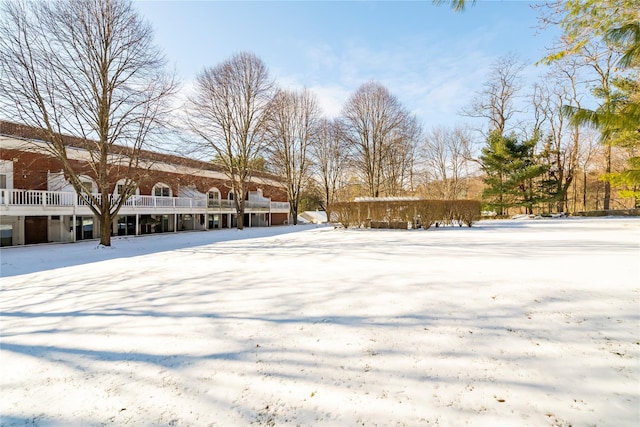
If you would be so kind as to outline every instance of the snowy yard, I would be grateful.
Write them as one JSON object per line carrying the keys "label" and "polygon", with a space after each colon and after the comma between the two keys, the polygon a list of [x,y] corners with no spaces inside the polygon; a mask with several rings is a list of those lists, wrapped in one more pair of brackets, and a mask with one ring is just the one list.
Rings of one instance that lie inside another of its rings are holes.
{"label": "snowy yard", "polygon": [[112,248],[96,248],[96,242],[1,249],[0,425],[5,426],[283,426],[463,426],[639,426],[640,418],[640,218],[561,219],[481,222],[471,228],[440,228],[423,231],[349,230],[310,226],[218,231],[114,239]]}

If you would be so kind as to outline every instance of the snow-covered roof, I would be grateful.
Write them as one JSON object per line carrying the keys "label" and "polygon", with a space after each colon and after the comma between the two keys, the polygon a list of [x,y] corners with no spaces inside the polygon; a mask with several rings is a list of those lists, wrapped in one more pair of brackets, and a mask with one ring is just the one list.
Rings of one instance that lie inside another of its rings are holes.
{"label": "snow-covered roof", "polygon": [[318,224],[327,222],[327,217],[325,211],[305,211],[298,215],[299,222],[309,223],[313,223]]}

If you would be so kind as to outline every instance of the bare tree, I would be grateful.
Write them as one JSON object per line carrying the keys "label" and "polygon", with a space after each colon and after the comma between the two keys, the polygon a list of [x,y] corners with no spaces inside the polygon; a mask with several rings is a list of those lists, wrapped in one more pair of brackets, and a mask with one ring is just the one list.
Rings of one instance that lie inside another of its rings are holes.
{"label": "bare tree", "polygon": [[427,133],[422,149],[427,171],[433,179],[440,198],[447,200],[457,199],[466,196],[465,178],[468,174],[468,165],[471,147],[471,137],[466,129],[459,127],[454,128],[436,127]]}
{"label": "bare tree", "polygon": [[277,172],[287,180],[287,192],[290,205],[290,215],[294,225],[297,224],[298,209],[303,185],[309,178],[309,162],[307,152],[314,138],[320,116],[320,112],[316,99],[309,90],[305,89],[300,92],[278,90],[269,105],[267,110],[265,132],[269,143],[268,147],[269,159]]}
{"label": "bare tree", "polygon": [[340,121],[336,120],[321,119],[319,122],[315,139],[311,147],[311,152],[317,179],[323,192],[324,206],[327,217],[327,221],[331,222],[332,204],[337,201],[338,190],[341,186],[348,163],[348,158],[344,136],[344,131],[343,126]]}
{"label": "bare tree", "polygon": [[197,136],[203,150],[211,151],[215,158],[224,168],[225,172],[231,183],[237,215],[237,229],[243,229],[244,223],[245,199],[256,161],[263,153],[265,145],[264,134],[265,112],[273,94],[273,82],[269,77],[267,68],[263,61],[253,54],[244,52],[236,54],[226,61],[214,67],[205,68],[197,77],[194,94],[189,98],[187,105],[187,126]]}
{"label": "bare tree", "polygon": [[397,144],[398,141],[407,141],[417,133],[417,126],[415,120],[396,98],[383,86],[375,82],[364,83],[350,98],[342,110],[345,124],[345,135],[349,146],[353,153],[354,166],[359,170],[365,182],[369,196],[376,197],[381,195],[385,168],[390,166],[390,155],[396,155],[395,150],[406,148]]}
{"label": "bare tree", "polygon": [[[174,78],[163,71],[166,61],[158,48],[153,45],[152,28],[139,17],[129,0],[60,0],[53,2],[34,2],[6,1],[0,9],[0,100],[4,114],[24,124],[42,129],[42,140],[47,142],[46,151],[60,161],[71,183],[100,221],[100,243],[110,246],[113,219],[128,197],[135,191],[140,151],[150,141],[169,111],[169,99],[176,89]],[[64,133],[79,138],[88,155],[85,164],[74,163],[68,156],[68,139],[63,138]],[[88,175],[95,181],[99,194],[95,194],[82,183],[82,175]],[[116,182],[124,177],[124,184],[117,195],[112,195]]]}
{"label": "bare tree", "polygon": [[[612,86],[612,82],[615,65],[622,54],[616,51],[616,46],[608,41],[601,43],[592,42],[584,46],[581,51],[581,56],[585,63],[590,69],[594,76],[593,83],[594,91],[602,100],[601,106],[609,112],[613,111],[613,104],[614,90]],[[611,136],[603,133],[601,141],[605,146],[605,174],[610,174],[612,171],[612,153]],[[611,189],[611,183],[608,181],[604,181],[603,207],[604,211],[610,209]]]}
{"label": "bare tree", "polygon": [[387,149],[386,158],[382,169],[383,181],[382,188],[385,194],[396,195],[400,194],[407,190],[413,191],[414,187],[413,178],[414,166],[418,141],[422,132],[417,120],[414,116],[408,116],[400,128],[395,132]]}
{"label": "bare tree", "polygon": [[493,64],[487,80],[478,94],[472,101],[471,106],[463,111],[462,114],[470,117],[487,119],[489,123],[489,132],[498,131],[502,136],[507,130],[507,124],[518,111],[514,104],[517,96],[522,87],[520,75],[525,66],[524,62],[512,53],[497,59]]}
{"label": "bare tree", "polygon": [[544,116],[546,124],[546,135],[543,153],[549,162],[549,182],[555,187],[550,189],[555,198],[556,205],[555,209],[559,212],[563,212],[568,204],[568,192],[577,172],[579,147],[581,142],[581,126],[570,123],[561,112],[562,106],[568,104],[580,106],[581,102],[577,86],[578,82],[577,70],[578,66],[573,59],[568,58],[555,63],[552,72],[545,77],[545,82],[537,87],[537,94],[534,98],[534,109]]}
{"label": "bare tree", "polygon": [[[586,211],[590,209],[599,209],[599,203],[597,192],[593,198],[590,193],[589,176],[592,175],[597,179],[597,170],[600,166],[598,161],[604,158],[604,147],[599,142],[597,132],[593,130],[589,129],[584,137],[581,138],[577,160],[579,168],[582,172],[582,186],[580,189],[574,188],[574,206],[577,205],[578,196],[580,196],[581,210]],[[594,199],[594,203],[590,206],[589,203],[590,199]],[[598,184],[603,184],[599,180]],[[595,188],[600,188],[597,184]]]}
{"label": "bare tree", "polygon": [[[573,105],[563,108],[565,114],[575,119],[575,113],[580,110],[588,111],[590,115],[609,117],[615,115],[616,96],[613,83],[614,77],[622,71],[615,66],[624,55],[619,44],[607,34],[607,29],[616,23],[637,22],[638,15],[636,1],[620,0],[605,2],[563,2],[555,0],[542,5],[540,23],[543,28],[549,25],[559,26],[563,32],[556,44],[541,62],[550,63],[572,57],[582,68],[587,84],[600,103],[596,108],[590,109]],[[601,141],[605,147],[605,176],[612,172],[612,146],[613,135],[604,126],[601,136]],[[603,207],[606,211],[610,208],[611,182],[604,180]]]}

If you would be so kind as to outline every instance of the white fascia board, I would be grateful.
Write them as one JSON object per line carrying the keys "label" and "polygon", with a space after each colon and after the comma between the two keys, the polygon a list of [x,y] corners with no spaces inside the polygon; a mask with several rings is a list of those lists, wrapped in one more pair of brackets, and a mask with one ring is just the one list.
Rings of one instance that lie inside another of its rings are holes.
{"label": "white fascia board", "polygon": [[40,152],[44,154],[48,153],[46,150],[46,143],[38,141],[33,141],[25,139],[10,137],[11,136],[0,135],[0,147],[6,149],[14,149],[27,152]]}
{"label": "white fascia board", "polygon": [[165,172],[186,175],[190,175],[223,180],[228,180],[228,177],[223,172],[207,170],[163,162],[140,159],[140,168],[145,169]]}

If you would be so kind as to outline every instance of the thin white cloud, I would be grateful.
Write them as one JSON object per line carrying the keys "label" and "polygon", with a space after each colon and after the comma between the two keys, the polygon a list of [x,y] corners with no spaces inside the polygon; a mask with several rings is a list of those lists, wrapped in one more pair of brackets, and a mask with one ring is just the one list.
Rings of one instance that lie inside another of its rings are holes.
{"label": "thin white cloud", "polygon": [[348,98],[360,85],[373,79],[384,85],[423,122],[461,121],[457,115],[460,109],[469,102],[484,80],[493,58],[482,53],[480,48],[481,40],[459,46],[444,54],[441,42],[417,38],[402,44],[396,44],[374,49],[362,43],[347,40],[341,52],[326,44],[304,48],[308,73],[278,77],[279,83],[292,87],[307,87],[314,91],[327,115],[336,116]]}
{"label": "thin white cloud", "polygon": [[343,86],[337,85],[316,85],[309,88],[316,94],[320,106],[327,117],[334,118],[340,115],[342,108],[352,92]]}
{"label": "thin white cloud", "polygon": [[278,86],[288,89],[308,88],[315,94],[325,115],[332,117],[339,115],[344,104],[360,85],[371,80],[377,81],[388,88],[425,126],[450,125],[468,120],[458,114],[462,109],[468,106],[488,76],[491,65],[501,53],[495,51],[495,34],[488,29],[477,29],[477,36],[454,41],[437,38],[437,35],[410,37],[376,46],[363,40],[344,40],[337,44],[331,44],[325,41],[313,43],[302,39],[293,44],[286,57],[264,58]]}

